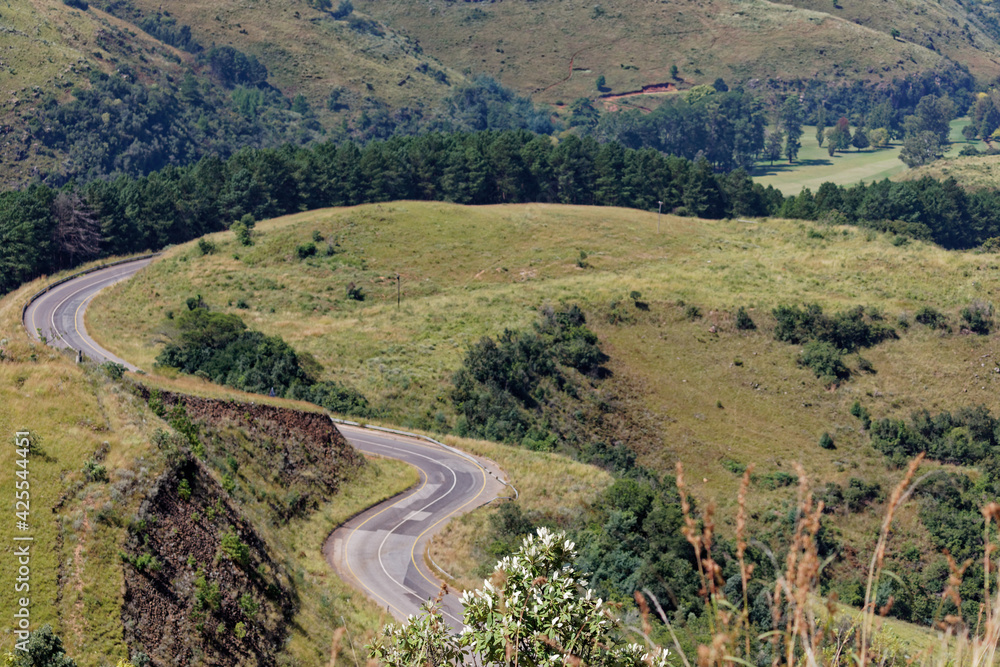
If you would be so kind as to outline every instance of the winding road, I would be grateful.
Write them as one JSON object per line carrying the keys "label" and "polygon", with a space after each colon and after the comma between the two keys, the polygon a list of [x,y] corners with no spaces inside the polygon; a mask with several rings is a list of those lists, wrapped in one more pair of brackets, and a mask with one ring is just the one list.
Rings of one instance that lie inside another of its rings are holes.
{"label": "winding road", "polygon": [[[423,603],[438,596],[442,583],[423,558],[428,542],[453,517],[494,500],[503,491],[502,472],[493,464],[460,451],[416,438],[351,426],[337,425],[351,446],[367,454],[401,460],[417,468],[420,479],[415,487],[369,509],[335,530],[322,548],[327,561],[347,582],[364,592],[399,621],[418,612]],[[37,296],[24,312],[24,325],[30,335],[57,347],[76,349],[97,362],[114,361],[134,371],[138,368],[101,347],[87,334],[84,319],[86,308],[102,289],[127,279],[154,260],[147,258],[86,273],[56,286]],[[440,605],[447,622],[456,632],[462,628],[462,605],[459,596],[449,592]]]}

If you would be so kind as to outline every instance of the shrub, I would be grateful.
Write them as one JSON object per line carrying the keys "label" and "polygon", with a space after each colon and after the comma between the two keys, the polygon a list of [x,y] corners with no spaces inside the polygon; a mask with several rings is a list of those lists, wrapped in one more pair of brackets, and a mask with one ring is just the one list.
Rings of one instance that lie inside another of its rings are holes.
{"label": "shrub", "polygon": [[253,241],[252,228],[247,226],[243,221],[233,222],[229,229],[234,232],[237,242],[244,246],[249,246],[253,245]]}
{"label": "shrub", "polygon": [[836,449],[832,438],[828,432],[824,432],[819,440],[819,444],[821,448],[829,450]]}
{"label": "shrub", "polygon": [[692,304],[687,306],[685,310],[685,317],[690,320],[698,319],[702,317],[701,309],[697,306]]}
{"label": "shrub", "polygon": [[364,301],[366,296],[362,287],[357,285],[353,281],[346,286],[346,295],[348,299],[358,301]]}
{"label": "shrub", "polygon": [[977,301],[962,309],[960,314],[962,319],[966,324],[968,329],[972,332],[981,335],[985,335],[989,334],[993,325],[992,314],[993,316],[993,305]]}
{"label": "shrub", "polygon": [[204,610],[209,611],[218,609],[221,603],[221,597],[220,588],[218,582],[209,582],[203,570],[198,570],[198,575],[195,581],[195,608],[199,610]]}
{"label": "shrub", "polygon": [[861,479],[855,478],[850,478],[848,485],[844,490],[843,496],[849,510],[853,512],[859,511],[871,502],[881,500],[882,496],[881,486],[877,483],[868,483]]}
{"label": "shrub", "polygon": [[739,330],[756,330],[756,325],[743,306],[740,306],[737,312],[735,322],[736,328]]}
{"label": "shrub", "polygon": [[217,248],[214,243],[205,238],[200,238],[197,243],[198,250],[201,255],[205,255],[214,254]]}
{"label": "shrub", "polygon": [[807,304],[803,310],[796,306],[780,306],[774,309],[773,314],[777,322],[774,335],[776,339],[795,344],[800,344],[809,341],[822,341],[830,343],[838,349],[854,351],[859,348],[872,346],[885,340],[898,337],[896,331],[882,322],[881,314],[876,311],[875,316],[866,313],[865,308],[860,305],[832,316],[825,315],[818,304]]}
{"label": "shrub", "polygon": [[236,532],[231,528],[221,537],[220,546],[222,552],[232,560],[242,567],[244,567],[249,563],[250,557],[250,550],[248,545],[242,542]]}
{"label": "shrub", "polygon": [[87,480],[93,482],[106,482],[109,480],[107,471],[105,466],[91,459],[91,460],[86,461],[83,471]]}
{"label": "shrub", "polygon": [[101,364],[101,369],[113,380],[120,380],[123,376],[126,369],[124,365],[109,361]]}
{"label": "shrub", "polygon": [[726,458],[721,461],[722,466],[728,471],[736,475],[741,475],[746,471],[747,465],[735,460]]}
{"label": "shrub", "polygon": [[238,640],[242,640],[247,636],[248,632],[246,628],[246,624],[243,622],[238,622],[234,628],[234,634]]}
{"label": "shrub", "polygon": [[931,306],[923,306],[917,310],[914,316],[914,320],[919,323],[932,328],[945,328],[947,325],[947,317]]}
{"label": "shrub", "polygon": [[337,9],[331,12],[332,17],[337,20],[342,20],[348,17],[354,10],[352,3],[348,0],[340,0]]}
{"label": "shrub", "polygon": [[247,618],[253,620],[261,607],[250,593],[244,593],[239,600],[239,607]]}
{"label": "shrub", "polygon": [[864,430],[868,430],[871,426],[871,418],[868,409],[861,405],[860,401],[855,401],[850,408],[850,414],[858,419],[862,422],[862,426]]}
{"label": "shrub", "polygon": [[186,479],[181,479],[178,484],[177,491],[178,495],[182,500],[186,502],[190,500],[192,493],[190,482]]}
{"label": "shrub", "polygon": [[830,343],[819,341],[811,341],[805,345],[801,354],[798,359],[798,363],[813,370],[816,376],[824,380],[824,382],[832,384],[849,377],[850,373],[842,360],[840,351]]}
{"label": "shrub", "polygon": [[300,245],[296,248],[296,252],[299,259],[303,260],[316,254],[316,245],[312,242]]}

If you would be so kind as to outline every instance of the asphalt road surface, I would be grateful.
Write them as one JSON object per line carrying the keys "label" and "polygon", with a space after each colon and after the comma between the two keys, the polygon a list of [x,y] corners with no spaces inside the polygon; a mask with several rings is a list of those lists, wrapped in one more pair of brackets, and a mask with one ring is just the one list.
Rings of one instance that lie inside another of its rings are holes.
{"label": "asphalt road surface", "polygon": [[129,278],[151,262],[152,257],[110,267],[86,274],[55,287],[35,300],[25,312],[24,324],[30,335],[37,339],[45,338],[48,344],[58,348],[71,348],[100,363],[111,361],[121,364],[133,372],[138,368],[101,347],[87,334],[84,320],[85,310],[94,297],[104,288]]}
{"label": "asphalt road surface", "polygon": [[[328,562],[349,583],[362,591],[400,621],[418,612],[423,603],[438,596],[442,583],[424,560],[426,544],[452,517],[472,510],[496,498],[506,487],[497,477],[503,474],[491,463],[419,439],[338,425],[348,442],[362,452],[402,460],[418,469],[420,477],[415,487],[364,512],[336,530],[328,539],[323,550]],[[93,361],[116,361],[134,372],[136,367],[99,346],[86,332],[84,317],[87,306],[102,289],[132,276],[153,261],[147,258],[86,274],[55,287],[32,303],[26,311],[24,325],[34,338],[44,337],[50,345],[81,351]],[[449,593],[442,601],[441,608],[445,618],[455,631],[462,629],[462,604],[457,594]]]}
{"label": "asphalt road surface", "polygon": [[[421,477],[413,489],[369,509],[337,529],[324,544],[324,555],[345,581],[361,589],[398,620],[417,613],[425,602],[438,596],[442,583],[424,560],[427,542],[452,516],[469,511],[494,499],[506,489],[496,476],[499,471],[488,463],[468,458],[427,442],[340,425],[341,431],[352,445],[363,452],[402,460],[416,467]],[[449,592],[440,605],[445,619],[456,632],[462,628],[462,606],[459,596]]]}

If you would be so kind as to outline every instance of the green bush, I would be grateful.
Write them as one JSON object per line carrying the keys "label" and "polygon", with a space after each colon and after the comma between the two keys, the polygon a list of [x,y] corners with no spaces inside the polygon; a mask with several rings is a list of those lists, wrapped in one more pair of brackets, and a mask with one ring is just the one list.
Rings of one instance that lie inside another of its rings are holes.
{"label": "green bush", "polygon": [[947,325],[947,317],[931,306],[923,306],[917,310],[914,316],[915,321],[931,328],[945,328]]}
{"label": "green bush", "polygon": [[248,545],[241,541],[238,535],[233,529],[229,529],[222,537],[220,543],[220,548],[225,555],[242,567],[248,566],[250,558],[250,550]]}
{"label": "green bush", "polygon": [[212,242],[205,238],[200,238],[197,243],[198,250],[201,255],[205,255],[214,254],[217,249],[216,245]]}
{"label": "green bush", "polygon": [[819,446],[824,449],[830,450],[835,449],[835,446],[832,438],[828,432],[824,432],[819,440]]}
{"label": "green bush", "polygon": [[250,593],[244,593],[240,598],[238,603],[241,610],[248,619],[253,620],[261,607]]}
{"label": "green bush", "polygon": [[[356,391],[331,382],[315,382],[321,368],[306,355],[299,355],[279,337],[270,337],[256,331],[248,331],[245,324],[237,315],[211,312],[202,305],[168,322],[168,327],[172,330],[171,341],[156,358],[157,364],[174,368],[186,373],[203,375],[215,382],[251,392],[267,394],[273,391],[275,395],[315,403],[335,412],[369,417],[370,410],[366,398]],[[193,433],[190,442],[193,451],[201,447],[194,428],[186,428]],[[155,406],[163,412],[162,400],[156,399]],[[154,405],[155,392],[150,398],[150,406]]]}
{"label": "green bush", "polygon": [[744,307],[740,306],[737,312],[735,320],[735,325],[738,330],[756,330],[756,325]]}
{"label": "green bush", "polygon": [[830,343],[838,349],[851,351],[875,345],[885,340],[897,338],[896,331],[884,323],[880,313],[866,314],[865,308],[859,305],[831,316],[825,315],[818,304],[807,304],[804,309],[794,306],[781,305],[774,309],[773,314],[777,322],[774,335],[777,340],[800,345],[809,341],[821,341]]}
{"label": "green bush", "polygon": [[963,321],[971,332],[981,335],[988,335],[992,329],[993,323],[992,317],[993,313],[993,305],[977,301],[962,309],[960,314]]}
{"label": "green bush", "polygon": [[797,361],[801,365],[806,366],[813,370],[816,376],[828,383],[835,383],[850,376],[850,372],[843,362],[840,351],[830,343],[819,341],[810,341],[804,347],[802,352]]}
{"label": "green bush", "polygon": [[218,582],[212,581],[208,581],[207,577],[203,570],[199,570],[195,582],[195,608],[199,610],[211,611],[219,608],[221,603],[221,594]]}
{"label": "green bush", "polygon": [[855,401],[850,408],[850,414],[859,419],[862,423],[862,428],[867,431],[871,426],[871,418],[868,409],[861,405],[860,401]]}
{"label": "green bush", "polygon": [[115,362],[109,361],[101,364],[101,368],[110,379],[114,380],[120,380],[123,376],[126,370],[125,366]]}
{"label": "green bush", "polygon": [[95,482],[108,482],[108,474],[105,466],[92,459],[85,462],[83,472],[88,481]]}
{"label": "green bush", "polygon": [[317,250],[315,243],[311,242],[300,245],[296,248],[297,257],[301,260],[315,255]]}
{"label": "green bush", "polygon": [[178,484],[177,491],[179,497],[185,502],[189,501],[192,495],[192,491],[190,483],[187,479],[181,479]]}
{"label": "green bush", "polygon": [[861,510],[871,502],[880,501],[883,496],[879,483],[868,483],[861,479],[857,478],[850,478],[848,485],[844,490],[843,496],[848,508],[852,512],[857,512]]}
{"label": "green bush", "polygon": [[356,301],[364,301],[366,297],[362,287],[357,285],[353,282],[350,282],[346,288],[346,295],[348,299]]}
{"label": "green bush", "polygon": [[230,226],[230,230],[234,232],[237,242],[243,246],[248,247],[253,245],[253,231],[255,223],[252,215],[246,213],[240,221],[235,222]]}
{"label": "green bush", "polygon": [[685,310],[685,317],[690,320],[698,319],[702,317],[701,309],[697,306],[692,304],[687,306]]}
{"label": "green bush", "polygon": [[727,458],[722,460],[721,463],[724,468],[730,472],[737,475],[742,475],[746,470],[747,466],[744,464],[736,460]]}

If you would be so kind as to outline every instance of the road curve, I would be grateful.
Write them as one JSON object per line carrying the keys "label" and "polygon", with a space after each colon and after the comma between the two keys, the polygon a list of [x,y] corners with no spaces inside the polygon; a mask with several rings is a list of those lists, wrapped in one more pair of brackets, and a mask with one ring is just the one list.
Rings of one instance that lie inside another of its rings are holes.
{"label": "road curve", "polygon": [[33,301],[24,312],[24,326],[33,338],[40,340],[44,337],[47,343],[58,348],[71,348],[100,363],[111,361],[121,364],[133,372],[138,368],[99,346],[87,333],[84,321],[85,310],[97,293],[109,286],[129,278],[151,262],[152,257],[109,267],[85,274],[56,286]]}
{"label": "road curve", "polygon": [[[402,460],[418,469],[420,479],[414,488],[365,511],[334,531],[324,544],[323,551],[328,563],[349,583],[359,589],[399,620],[418,612],[422,604],[438,595],[442,583],[423,560],[428,540],[454,516],[471,510],[495,499],[505,486],[499,479],[501,472],[493,465],[419,439],[339,425],[340,430],[351,445],[367,454]],[[136,367],[101,347],[87,335],[84,319],[86,308],[100,290],[130,277],[150,263],[151,257],[82,275],[57,286],[37,298],[25,311],[24,324],[30,335],[57,347],[79,350],[96,362],[113,361],[135,371]],[[462,627],[462,605],[458,595],[450,594],[441,602],[446,621],[457,631]]]}
{"label": "road curve", "polygon": [[[402,460],[418,469],[420,479],[414,488],[365,511],[334,531],[326,541],[323,551],[328,563],[349,583],[362,590],[399,620],[418,612],[423,603],[439,595],[441,582],[424,560],[427,543],[453,516],[467,512],[496,498],[505,487],[497,478],[498,471],[489,464],[465,457],[428,442],[340,425],[340,430],[354,447],[366,453]],[[462,628],[462,603],[457,595],[450,593],[442,600],[441,609],[446,621],[456,632]]]}

